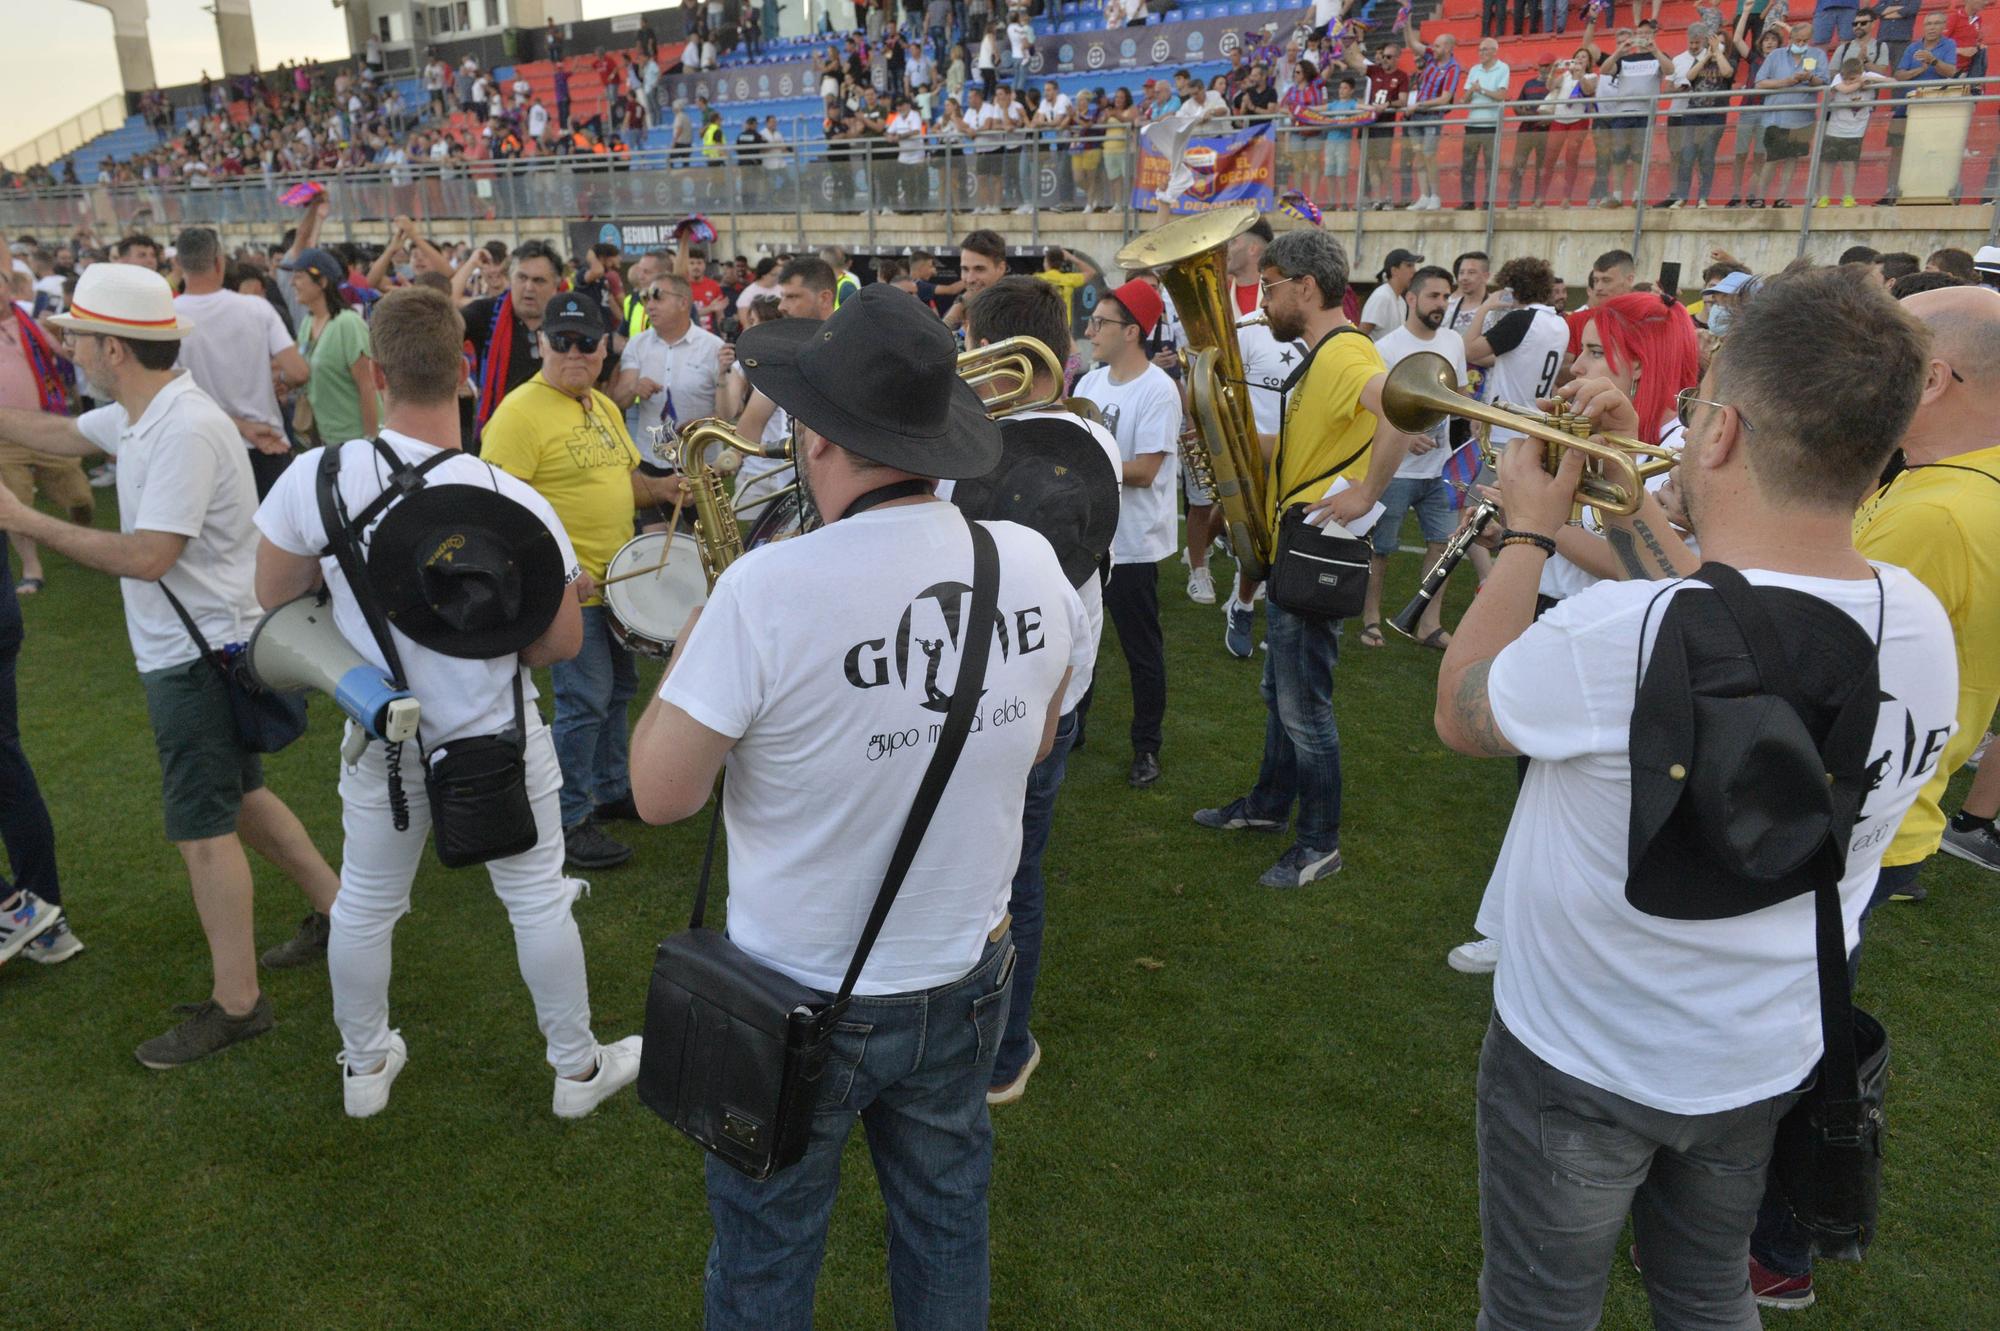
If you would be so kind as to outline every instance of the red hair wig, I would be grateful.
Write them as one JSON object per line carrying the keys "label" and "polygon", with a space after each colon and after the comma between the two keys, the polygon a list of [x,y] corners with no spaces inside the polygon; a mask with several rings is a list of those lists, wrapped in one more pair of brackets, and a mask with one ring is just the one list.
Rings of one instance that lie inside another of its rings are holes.
{"label": "red hair wig", "polygon": [[1640,421],[1640,437],[1647,443],[1657,443],[1660,427],[1674,410],[1678,393],[1699,383],[1699,357],[1695,326],[1685,308],[1672,298],[1656,292],[1631,292],[1611,299],[1593,309],[1593,319],[1608,362],[1616,370],[1631,366],[1640,369],[1633,400]]}

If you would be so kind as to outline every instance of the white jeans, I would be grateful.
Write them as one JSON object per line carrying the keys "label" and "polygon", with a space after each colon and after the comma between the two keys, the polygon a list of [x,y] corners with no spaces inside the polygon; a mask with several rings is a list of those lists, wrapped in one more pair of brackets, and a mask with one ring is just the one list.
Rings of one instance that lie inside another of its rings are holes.
{"label": "white jeans", "polygon": [[[402,773],[409,806],[408,830],[395,832],[389,804],[384,745],[371,742],[354,770],[342,769],[338,789],[343,801],[344,846],[340,890],[332,909],[328,957],[334,1015],[350,1064],[368,1069],[389,1053],[388,989],[391,971],[391,938],[396,923],[409,909],[412,883],[430,836],[430,813],[415,745],[404,745]],[[588,1073],[595,1065],[596,1044],[591,1030],[585,962],[580,936],[571,913],[572,895],[563,887],[564,844],[557,805],[561,779],[550,734],[541,717],[530,708],[527,750],[528,785],[540,838],[534,849],[484,866],[514,928],[520,972],[532,995],[549,1062],[561,1076]]]}

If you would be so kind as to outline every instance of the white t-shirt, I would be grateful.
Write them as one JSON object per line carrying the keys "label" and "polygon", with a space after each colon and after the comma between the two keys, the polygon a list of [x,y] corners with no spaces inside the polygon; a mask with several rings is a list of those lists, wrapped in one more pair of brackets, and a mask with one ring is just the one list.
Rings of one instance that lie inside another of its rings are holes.
{"label": "white t-shirt", "polygon": [[[1459,333],[1442,327],[1427,339],[1420,338],[1410,331],[1406,321],[1376,342],[1386,368],[1393,368],[1399,361],[1417,352],[1431,352],[1445,357],[1452,365],[1458,383],[1464,383],[1467,371],[1464,342]],[[1439,422],[1430,432],[1434,445],[1428,452],[1408,454],[1395,473],[1397,478],[1432,479],[1440,477],[1451,452],[1449,441],[1449,420]]]}
{"label": "white t-shirt", "polygon": [[[1494,719],[1509,742],[1532,758],[1488,889],[1504,944],[1495,986],[1496,1009],[1512,1033],[1544,1060],[1571,1076],[1656,1109],[1687,1115],[1721,1112],[1790,1090],[1806,1078],[1822,1052],[1811,893],[1730,921],[1682,921],[1643,914],[1625,900],[1631,784],[1629,738],[1643,623],[1648,652],[1671,594],[1708,594],[1701,584],[1606,581],[1550,611],[1496,657],[1488,681]],[[1904,569],[1877,564],[1886,610],[1879,668],[1883,699],[1871,752],[1885,755],[1883,783],[1868,795],[1852,840],[1841,891],[1850,950],[1884,851],[1954,726],[1957,686],[1951,627],[1935,597]],[[1833,581],[1746,569],[1752,584],[1799,589],[1839,606],[1874,636],[1879,605],[1876,581]]]}
{"label": "white t-shirt", "polygon": [[1006,32],[1012,56],[1017,64],[1030,59],[1034,44],[1034,31],[1032,25],[1026,22],[1017,21],[1007,24]]}
{"label": "white t-shirt", "polygon": [[1359,323],[1374,325],[1369,335],[1377,342],[1390,331],[1402,324],[1406,316],[1405,298],[1385,281],[1376,286],[1365,302]]}
{"label": "white t-shirt", "polygon": [[[521,669],[516,654],[481,661],[450,657],[420,645],[393,625],[389,628],[406,673],[405,682],[421,706],[421,740],[427,750],[463,737],[496,733],[513,725],[513,678],[518,669],[522,678],[524,706],[531,708],[537,695],[531,672]],[[328,542],[316,495],[321,453],[315,452],[282,473],[255,514],[257,527],[274,545],[296,556],[318,555]],[[573,580],[581,570],[565,530],[550,504],[524,482],[470,455],[461,455],[425,473],[426,486],[469,485],[492,489],[530,509],[556,537],[568,579]],[[388,467],[367,440],[354,440],[341,445],[340,493],[351,518],[375,500],[387,485]],[[388,666],[335,559],[327,555],[318,561],[334,607],[334,624],[355,652],[386,673]],[[433,445],[386,428],[380,436],[406,462],[418,465],[438,451]],[[379,520],[360,536],[363,559]]]}
{"label": "white t-shirt", "polygon": [[908,136],[899,138],[898,162],[906,164],[921,164],[924,159],[923,135],[925,127],[922,120],[913,110],[893,116],[884,128],[890,136]]}
{"label": "white t-shirt", "polygon": [[[781,457],[772,458],[745,456],[736,474],[733,496],[739,520],[755,523],[767,511],[761,501],[793,481],[792,463]],[[783,443],[790,436],[790,418],[785,410],[774,403],[769,417],[757,443],[768,445]],[[741,383],[748,379],[739,362],[731,366],[729,373]]]}
{"label": "white t-shirt", "polygon": [[[954,631],[970,595],[971,541],[962,515],[945,503],[921,503],[866,511],[803,536],[753,549],[724,571],[659,694],[699,723],[737,741],[727,758],[724,804],[729,858],[728,934],[733,942],[758,960],[815,989],[835,990],[847,968],[943,722],[964,636]],[[1019,855],[1026,780],[1040,744],[1044,719],[1065,670],[1084,663],[1088,638],[1082,608],[1045,539],[1012,522],[990,522],[1000,566],[998,617],[976,723],[855,990],[876,995],[931,989],[967,974],[1005,912]]]}
{"label": "white t-shirt", "polygon": [[977,153],[989,153],[1000,150],[1002,135],[997,132],[1008,124],[1008,119],[994,102],[988,101],[979,107],[970,122],[977,135],[974,140],[973,151]]}
{"label": "white t-shirt", "polygon": [[241,437],[229,417],[181,371],[156,394],[136,423],[115,402],[78,416],[76,426],[91,443],[116,460],[120,529],[127,533],[146,529],[188,537],[181,555],[158,584],[134,578],[120,578],[129,638],[140,673],[180,666],[201,656],[160,587],[172,590],[214,650],[245,641],[261,614],[254,592],[256,533],[252,521],[256,504],[254,481]]}
{"label": "white t-shirt", "polygon": [[545,136],[549,119],[549,113],[543,105],[538,102],[529,107],[528,118],[528,131],[531,138],[539,140]]}
{"label": "white t-shirt", "polygon": [[1255,425],[1259,433],[1275,436],[1279,431],[1283,406],[1282,385],[1309,351],[1303,340],[1279,343],[1265,323],[1244,324],[1243,320],[1257,317],[1254,312],[1238,318],[1237,341],[1245,370]]}
{"label": "white t-shirt", "polygon": [[753,281],[744,287],[736,301],[736,307],[739,312],[747,311],[751,303],[758,298],[769,296],[775,298],[780,295],[780,288],[774,283],[767,287]]}
{"label": "white t-shirt", "polygon": [[[1538,399],[1548,397],[1553,391],[1569,341],[1568,323],[1549,306],[1533,305],[1507,311],[1494,319],[1483,333],[1495,353],[1493,365],[1486,370],[1485,400],[1532,409]],[[1515,432],[1495,427],[1492,437],[1495,448],[1517,436]]]}
{"label": "white t-shirt", "polygon": [[1120,515],[1112,551],[1115,564],[1156,562],[1176,550],[1178,471],[1178,443],[1182,421],[1181,404],[1175,383],[1164,371],[1149,363],[1139,375],[1124,383],[1114,382],[1109,365],[1091,370],[1076,386],[1075,394],[1097,405],[1125,463],[1145,454],[1166,454],[1151,484],[1144,486],[1121,484]]}
{"label": "white t-shirt", "polygon": [[283,430],[283,422],[272,380],[272,358],[296,345],[270,301],[230,290],[196,295],[182,294],[174,298],[175,309],[194,323],[194,328],[180,343],[178,365],[188,371],[195,383],[230,416],[255,420]]}
{"label": "white t-shirt", "polygon": [[679,425],[714,414],[717,387],[720,381],[718,354],[722,339],[691,322],[685,333],[670,345],[650,326],[627,344],[620,359],[620,371],[636,370],[641,377],[663,386],[663,391],[635,403],[634,438],[649,461],[658,463],[648,431],[654,426],[665,426],[670,433]]}

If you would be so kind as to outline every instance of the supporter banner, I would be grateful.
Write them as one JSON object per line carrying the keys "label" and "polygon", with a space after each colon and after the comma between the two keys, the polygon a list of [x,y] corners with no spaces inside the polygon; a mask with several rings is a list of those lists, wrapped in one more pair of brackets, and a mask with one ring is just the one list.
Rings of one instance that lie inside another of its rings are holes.
{"label": "supporter banner", "polygon": [[[1281,37],[1306,10],[1285,9],[1224,18],[1040,36],[1029,69],[1036,79],[1103,72],[1108,90],[1120,72],[1163,65],[1189,65],[1228,58],[1244,41],[1244,35],[1276,21]],[[819,75],[812,61],[829,46],[845,56],[844,36],[827,38],[812,48],[812,58],[663,77],[661,95],[667,99],[709,97],[714,104],[818,96]]]}
{"label": "supporter banner", "polygon": [[[1273,127],[1268,121],[1228,136],[1194,137],[1186,151],[1186,160],[1195,177],[1195,183],[1172,207],[1176,214],[1192,213],[1232,204],[1249,203],[1268,211],[1275,206],[1275,147]],[[1133,210],[1148,211],[1155,209],[1155,192],[1166,185],[1171,165],[1164,157],[1145,146],[1141,153],[1132,196]]]}

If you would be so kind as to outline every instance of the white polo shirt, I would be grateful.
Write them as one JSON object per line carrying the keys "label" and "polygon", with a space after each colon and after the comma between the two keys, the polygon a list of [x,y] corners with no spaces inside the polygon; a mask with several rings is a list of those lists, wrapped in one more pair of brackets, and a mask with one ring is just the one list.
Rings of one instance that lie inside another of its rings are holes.
{"label": "white polo shirt", "polygon": [[662,386],[663,391],[635,403],[631,422],[633,437],[649,460],[657,463],[648,430],[662,425],[670,432],[678,426],[714,414],[717,388],[720,381],[718,354],[722,343],[719,337],[691,322],[686,332],[669,344],[655,328],[649,328],[627,343],[620,360],[620,371],[632,370]]}
{"label": "white polo shirt", "polygon": [[92,444],[116,460],[121,532],[159,531],[189,538],[179,558],[158,584],[135,578],[120,578],[129,638],[140,673],[169,669],[197,659],[201,654],[161,589],[162,583],[177,596],[212,648],[245,641],[261,614],[254,592],[257,534],[252,522],[257,500],[247,455],[235,424],[183,371],[179,371],[155,396],[135,423],[116,402],[79,416],[76,427]]}

